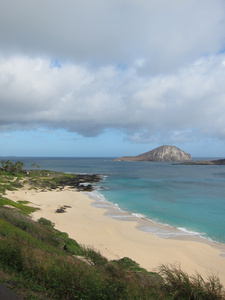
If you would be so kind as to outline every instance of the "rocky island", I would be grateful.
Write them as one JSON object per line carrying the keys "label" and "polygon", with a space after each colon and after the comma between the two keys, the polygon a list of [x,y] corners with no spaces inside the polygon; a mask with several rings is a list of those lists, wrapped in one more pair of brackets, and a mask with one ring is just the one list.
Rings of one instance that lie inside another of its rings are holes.
{"label": "rocky island", "polygon": [[115,159],[115,161],[147,161],[170,162],[170,161],[174,162],[178,161],[182,162],[186,162],[191,161],[191,155],[187,153],[175,146],[171,146],[163,145],[148,152],[135,156],[126,156]]}
{"label": "rocky island", "polygon": [[176,164],[177,165],[225,165],[225,159],[219,159],[215,160],[208,160],[194,161],[184,162]]}

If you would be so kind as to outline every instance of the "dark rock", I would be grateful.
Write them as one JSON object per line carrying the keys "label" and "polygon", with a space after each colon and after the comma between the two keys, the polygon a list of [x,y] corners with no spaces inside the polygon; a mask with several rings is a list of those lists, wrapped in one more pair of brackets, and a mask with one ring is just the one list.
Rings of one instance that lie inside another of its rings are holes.
{"label": "dark rock", "polygon": [[65,205],[59,208],[54,212],[58,213],[65,213],[67,208],[71,208],[71,206]]}
{"label": "dark rock", "polygon": [[58,208],[55,212],[58,213],[65,213],[66,211],[67,210],[63,207]]}
{"label": "dark rock", "polygon": [[184,162],[176,164],[177,165],[225,165],[225,159],[217,159],[219,160],[203,161],[204,160],[200,161],[196,161]]}
{"label": "dark rock", "polygon": [[215,165],[225,165],[225,159],[220,159],[216,160],[212,160],[211,162]]}

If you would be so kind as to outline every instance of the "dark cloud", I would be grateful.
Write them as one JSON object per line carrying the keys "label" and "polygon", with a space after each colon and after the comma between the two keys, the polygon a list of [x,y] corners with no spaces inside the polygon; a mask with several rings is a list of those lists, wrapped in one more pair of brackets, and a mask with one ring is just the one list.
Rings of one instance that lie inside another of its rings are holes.
{"label": "dark cloud", "polygon": [[174,68],[178,68],[199,58],[200,54],[217,53],[223,48],[225,35],[224,28],[224,19],[225,4],[223,0],[199,1],[188,0],[179,2],[163,0],[158,1],[124,0],[93,1],[87,0],[70,0],[60,1],[50,0],[46,1],[40,0],[29,1],[25,0],[18,1],[14,0],[0,1],[0,30],[1,48],[4,54],[17,52],[35,56],[40,55],[81,63],[86,62],[94,66],[101,66],[105,64],[116,64],[121,63],[127,65],[133,64],[137,59],[144,59],[143,71],[148,73],[171,72]]}

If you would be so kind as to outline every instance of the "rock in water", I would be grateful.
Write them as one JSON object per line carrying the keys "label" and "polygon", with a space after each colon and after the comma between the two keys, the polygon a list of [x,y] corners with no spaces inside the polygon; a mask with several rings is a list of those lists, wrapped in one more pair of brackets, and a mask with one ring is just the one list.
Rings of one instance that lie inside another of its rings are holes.
{"label": "rock in water", "polygon": [[177,147],[175,146],[168,146],[164,145],[154,149],[148,152],[141,154],[137,156],[127,156],[115,159],[117,160],[115,161],[167,161],[167,162],[171,161],[175,162],[176,161],[183,161],[181,162],[187,161],[191,161],[191,155],[183,151]]}

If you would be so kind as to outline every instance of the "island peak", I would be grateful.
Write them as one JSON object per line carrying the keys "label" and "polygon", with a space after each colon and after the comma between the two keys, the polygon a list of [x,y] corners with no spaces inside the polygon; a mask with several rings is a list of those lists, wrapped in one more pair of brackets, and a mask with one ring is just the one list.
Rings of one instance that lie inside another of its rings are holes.
{"label": "island peak", "polygon": [[182,162],[187,161],[191,161],[191,155],[187,153],[175,146],[173,146],[163,145],[145,153],[135,156],[126,156],[115,159],[117,161],[159,161],[157,162],[164,161],[168,162],[171,161],[173,162],[178,161]]}

